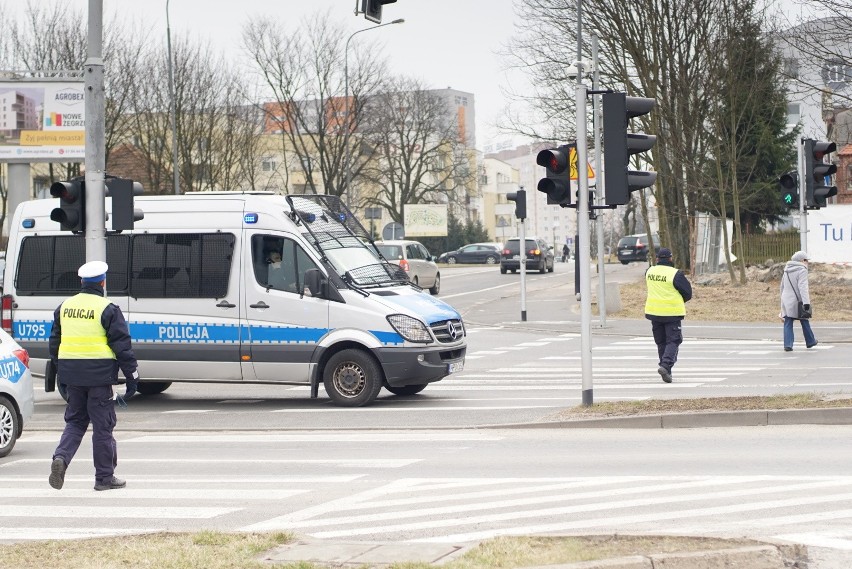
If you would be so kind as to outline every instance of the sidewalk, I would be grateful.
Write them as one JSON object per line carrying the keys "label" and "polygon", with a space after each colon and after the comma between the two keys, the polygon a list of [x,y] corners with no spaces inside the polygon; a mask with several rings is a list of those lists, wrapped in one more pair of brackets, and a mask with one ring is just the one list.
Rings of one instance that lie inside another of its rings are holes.
{"label": "sidewalk", "polygon": [[[273,563],[311,562],[337,568],[380,568],[395,563],[412,562],[427,563],[439,566],[458,558],[477,544],[444,545],[440,544],[357,542],[327,542],[316,540],[303,539],[274,549],[263,554],[262,561]],[[778,543],[766,543],[757,545],[718,550],[650,554],[583,562],[531,567],[525,569],[712,569],[735,568],[752,569],[782,569],[792,567],[823,569],[808,563],[808,548],[796,544]]]}

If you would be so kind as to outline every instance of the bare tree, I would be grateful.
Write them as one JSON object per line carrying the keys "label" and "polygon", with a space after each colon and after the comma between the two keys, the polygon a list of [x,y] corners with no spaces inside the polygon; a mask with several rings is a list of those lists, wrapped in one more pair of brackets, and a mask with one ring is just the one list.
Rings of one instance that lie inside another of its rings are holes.
{"label": "bare tree", "polygon": [[390,81],[386,91],[371,98],[368,105],[369,124],[364,125],[364,143],[356,156],[365,185],[362,200],[365,205],[374,205],[384,207],[395,221],[404,222],[404,205],[415,203],[451,203],[464,198],[473,186],[475,170],[472,157],[462,137],[455,112],[444,97],[437,91],[425,89],[419,81],[405,78],[395,78]]}
{"label": "bare tree", "polygon": [[[357,41],[347,77],[346,73],[345,32],[342,26],[332,22],[327,14],[310,17],[290,33],[285,31],[278,20],[254,18],[244,29],[243,40],[263,84],[270,92],[274,102],[266,107],[271,120],[277,123],[282,139],[282,146],[295,154],[297,168],[305,173],[304,191],[340,195],[346,192],[347,173],[345,168],[346,144],[352,137],[345,134],[357,132],[364,117],[364,105],[379,84],[383,73],[383,63],[373,50],[359,50]],[[345,98],[347,78],[349,99],[348,104]],[[354,178],[359,173],[356,167],[350,175]]]}

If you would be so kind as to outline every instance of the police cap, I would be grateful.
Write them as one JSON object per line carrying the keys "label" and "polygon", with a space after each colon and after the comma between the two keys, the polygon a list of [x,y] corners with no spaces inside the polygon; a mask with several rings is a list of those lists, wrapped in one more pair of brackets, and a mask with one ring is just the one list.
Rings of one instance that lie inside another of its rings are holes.
{"label": "police cap", "polygon": [[93,282],[97,283],[105,280],[108,269],[107,263],[102,261],[91,261],[81,266],[78,271],[78,276],[85,282]]}

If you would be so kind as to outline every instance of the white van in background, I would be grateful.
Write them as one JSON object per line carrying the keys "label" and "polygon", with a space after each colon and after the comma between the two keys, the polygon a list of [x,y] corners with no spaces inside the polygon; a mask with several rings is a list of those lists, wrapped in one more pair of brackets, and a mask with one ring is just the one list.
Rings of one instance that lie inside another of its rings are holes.
{"label": "white van in background", "polygon": [[[461,317],[452,307],[415,287],[401,269],[383,258],[364,229],[338,197],[321,195],[281,196],[268,193],[204,192],[179,196],[141,196],[134,202],[145,214],[132,231],[107,234],[107,296],[122,309],[128,322],[141,374],[140,394],[160,394],[174,381],[270,383],[311,386],[311,398],[317,397],[320,382],[333,402],[346,407],[371,404],[383,386],[396,395],[410,395],[463,368],[467,337]],[[55,307],[81,288],[76,270],[85,262],[84,237],[63,231],[48,216],[59,200],[37,200],[21,203],[12,220],[2,308],[3,325],[30,354],[33,372],[42,373],[48,354],[48,343]]]}

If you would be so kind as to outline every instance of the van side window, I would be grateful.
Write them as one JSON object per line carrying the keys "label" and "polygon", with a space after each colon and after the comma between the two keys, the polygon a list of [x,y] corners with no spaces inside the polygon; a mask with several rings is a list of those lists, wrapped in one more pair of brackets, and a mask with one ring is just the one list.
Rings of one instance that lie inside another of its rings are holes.
{"label": "van side window", "polygon": [[281,237],[269,235],[255,235],[252,239],[252,255],[255,277],[258,284],[264,287],[288,292],[299,293],[304,289],[304,274],[309,269],[318,267],[304,250],[293,240]]}
{"label": "van side window", "polygon": [[[27,237],[22,241],[15,282],[17,294],[39,296],[71,295],[80,291],[81,284],[77,272],[80,266],[86,262],[85,253],[85,240],[82,236],[71,235],[67,236],[37,236]],[[108,235],[107,240],[107,262],[109,266],[107,277],[107,293],[114,296],[127,294],[128,280],[127,276],[130,237],[126,235]]]}
{"label": "van side window", "polygon": [[234,234],[222,233],[208,234],[150,234],[134,235],[132,246],[132,275],[130,295],[136,298],[221,298],[227,295],[235,238]]}

